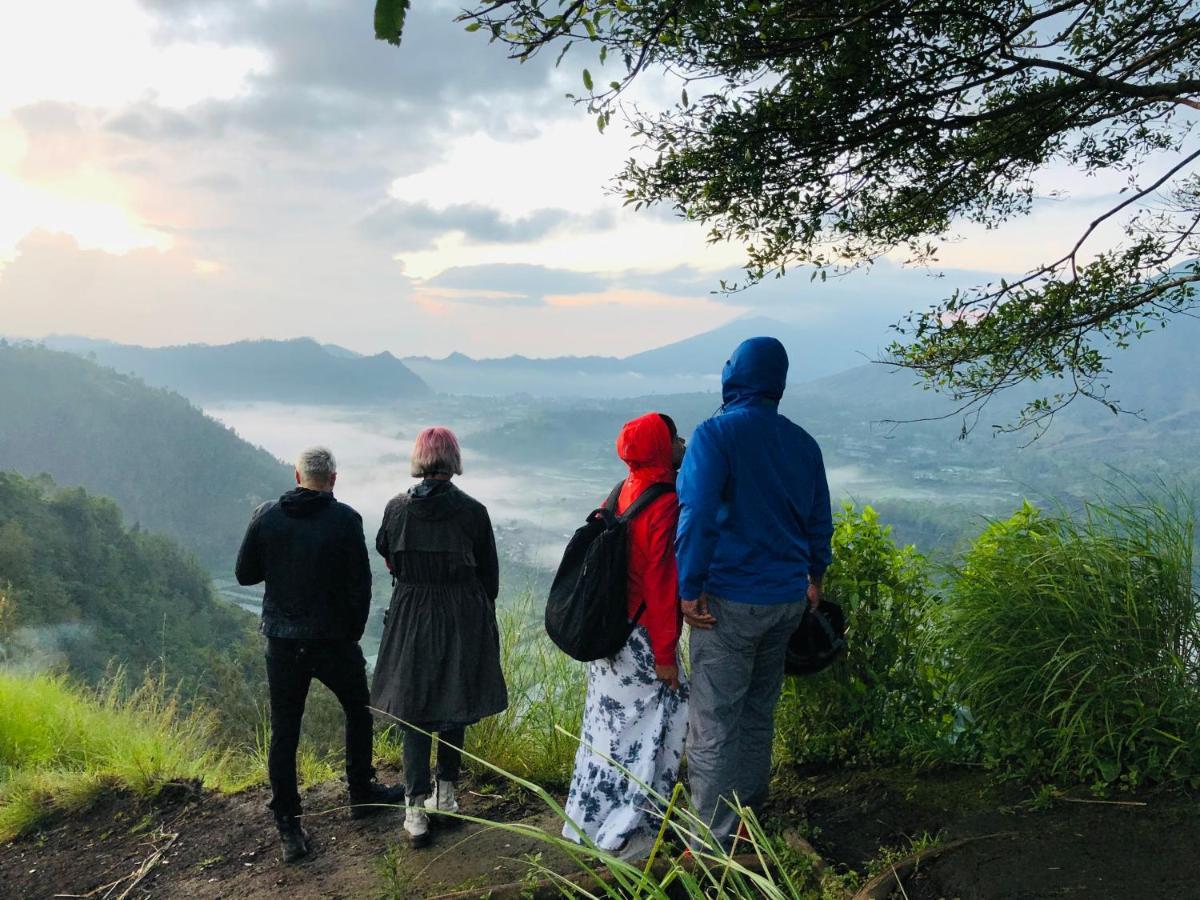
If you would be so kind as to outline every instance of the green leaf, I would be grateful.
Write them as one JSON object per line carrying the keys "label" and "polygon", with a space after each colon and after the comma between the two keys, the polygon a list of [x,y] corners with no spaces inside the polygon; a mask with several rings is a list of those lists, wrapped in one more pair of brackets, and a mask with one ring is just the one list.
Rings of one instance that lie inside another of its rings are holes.
{"label": "green leaf", "polygon": [[375,8],[374,25],[376,39],[385,41],[396,46],[400,44],[407,12],[410,6],[410,0],[377,0]]}
{"label": "green leaf", "polygon": [[465,31],[470,32],[474,32],[480,30],[483,24],[479,21],[473,21],[465,27]]}
{"label": "green leaf", "polygon": [[585,68],[582,73],[582,78],[585,89],[590,92],[593,88],[593,81],[590,72]]}

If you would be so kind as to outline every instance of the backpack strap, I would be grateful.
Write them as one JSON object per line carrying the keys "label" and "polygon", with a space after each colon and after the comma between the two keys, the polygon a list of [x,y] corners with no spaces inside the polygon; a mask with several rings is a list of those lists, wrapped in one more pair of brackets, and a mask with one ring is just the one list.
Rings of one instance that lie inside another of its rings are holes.
{"label": "backpack strap", "polygon": [[627,480],[623,478],[613,489],[610,494],[604,502],[601,508],[610,511],[615,517],[620,495]]}
{"label": "backpack strap", "polygon": [[676,489],[674,484],[661,482],[650,485],[639,495],[624,513],[617,518],[622,522],[629,522],[644,509],[660,497],[669,493],[674,493]]}

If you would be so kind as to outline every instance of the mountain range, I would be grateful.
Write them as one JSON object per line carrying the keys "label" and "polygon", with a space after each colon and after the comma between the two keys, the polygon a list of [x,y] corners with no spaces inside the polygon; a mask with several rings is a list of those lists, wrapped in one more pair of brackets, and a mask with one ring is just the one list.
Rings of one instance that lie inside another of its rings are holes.
{"label": "mountain range", "polygon": [[151,348],[67,335],[50,336],[39,342],[46,347],[85,356],[101,365],[139,377],[150,385],[174,390],[200,404],[264,400],[288,403],[356,405],[422,398],[434,392],[461,395],[608,398],[718,390],[722,365],[739,342],[752,336],[775,335],[790,351],[793,381],[823,377],[863,362],[862,355],[835,342],[817,342],[805,327],[765,317],[741,317],[716,329],[629,356],[593,356],[473,358],[458,352],[439,359],[426,356],[396,357],[386,352],[371,356],[312,339],[242,341],[226,345],[196,344]]}
{"label": "mountain range", "polygon": [[398,359],[386,352],[366,357],[333,345],[322,345],[311,339],[243,341],[226,345],[195,344],[154,348],[126,345],[72,336],[54,336],[41,341],[45,346],[82,355],[120,372],[136,375],[150,385],[174,390],[197,402],[269,400],[292,403],[337,404],[374,403],[428,396],[431,388]]}
{"label": "mountain range", "polygon": [[847,346],[818,342],[806,327],[762,316],[746,316],[701,334],[625,357],[601,356],[534,358],[517,355],[501,358],[472,358],[458,352],[439,359],[418,356],[406,357],[402,360],[437,391],[446,393],[499,395],[524,394],[546,397],[612,398],[718,390],[721,368],[737,344],[750,337],[768,335],[781,339],[792,358],[792,380],[806,380],[833,374],[863,362],[863,356]]}

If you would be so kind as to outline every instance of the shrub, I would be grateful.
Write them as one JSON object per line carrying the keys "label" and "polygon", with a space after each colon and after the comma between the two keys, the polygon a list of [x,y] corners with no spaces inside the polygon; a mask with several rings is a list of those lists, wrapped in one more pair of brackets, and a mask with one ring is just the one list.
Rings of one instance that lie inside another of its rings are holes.
{"label": "shrub", "polygon": [[882,762],[946,753],[956,717],[939,702],[938,686],[944,677],[921,647],[932,589],[927,561],[911,546],[897,548],[875,511],[869,505],[858,512],[849,503],[835,516],[833,563],[825,577],[826,596],[842,605],[847,617],[848,650],[844,658],[820,674],[787,680],[777,719],[778,758],[795,763]]}
{"label": "shrub", "polygon": [[983,532],[954,573],[945,603],[937,611],[937,629],[931,633],[935,649],[953,662],[953,694],[974,714],[989,762],[1026,777],[1110,784],[1119,780],[1126,783],[1200,776],[1200,696],[1198,689],[1200,599],[1193,585],[1193,514],[1188,504],[1143,502],[1110,506],[1088,505],[1080,516],[1046,515],[1027,503],[1007,520],[995,522]]}

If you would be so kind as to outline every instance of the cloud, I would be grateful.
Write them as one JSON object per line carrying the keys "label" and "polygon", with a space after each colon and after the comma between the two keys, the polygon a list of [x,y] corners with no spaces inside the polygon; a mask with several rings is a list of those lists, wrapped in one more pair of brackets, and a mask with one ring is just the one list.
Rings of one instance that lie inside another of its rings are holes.
{"label": "cloud", "polygon": [[458,204],[436,209],[428,204],[389,199],[372,210],[357,223],[358,230],[367,237],[385,242],[398,251],[427,249],[434,246],[439,237],[452,232],[460,232],[471,243],[492,243],[505,244],[534,242],[552,233],[568,229],[595,230],[610,228],[615,224],[615,214],[607,210],[579,215],[564,209],[544,208],[514,219],[506,219],[498,209],[478,204]]}
{"label": "cloud", "polygon": [[76,172],[94,151],[91,122],[95,117],[83,106],[55,101],[43,101],[18,108],[12,112],[12,118],[25,138],[26,148],[19,170],[23,177],[30,180],[41,181],[68,176]]}
{"label": "cloud", "polygon": [[432,286],[459,289],[489,289],[513,292],[542,297],[548,295],[589,293],[601,290],[609,284],[609,280],[600,274],[574,271],[527,264],[491,264],[475,266],[451,268],[424,282]]}
{"label": "cloud", "polygon": [[146,142],[169,141],[183,141],[201,136],[205,129],[193,113],[166,108],[149,101],[143,101],[123,109],[109,118],[104,124],[105,129],[116,134]]}
{"label": "cloud", "polygon": [[[415,5],[410,14],[404,47],[399,50],[374,39],[369,8],[357,4],[268,2],[248,4],[240,0],[206,0],[187,2],[144,0],[143,5],[156,17],[160,40],[256,47],[268,57],[269,65],[249,76],[246,94],[227,102],[203,104],[198,116],[212,129],[236,126],[283,135],[347,128],[389,129],[403,140],[411,140],[425,130],[446,128],[455,116],[472,116],[490,129],[504,129],[506,122],[571,112],[559,92],[548,88],[554,70],[548,59],[517,66],[481,36],[466,34],[455,20],[457,6],[428,0]],[[516,134],[529,127],[516,124]]]}

